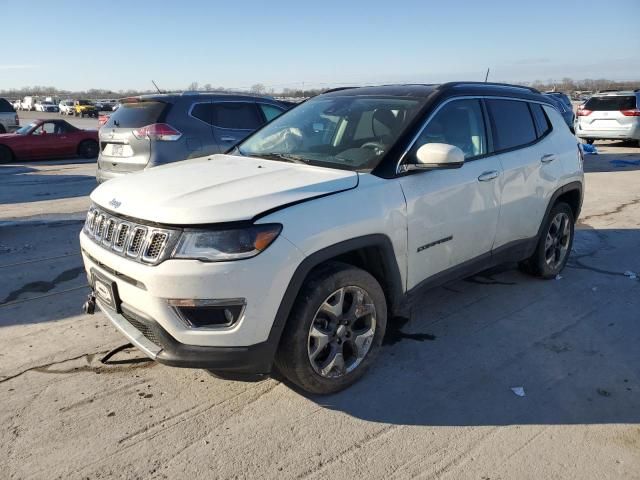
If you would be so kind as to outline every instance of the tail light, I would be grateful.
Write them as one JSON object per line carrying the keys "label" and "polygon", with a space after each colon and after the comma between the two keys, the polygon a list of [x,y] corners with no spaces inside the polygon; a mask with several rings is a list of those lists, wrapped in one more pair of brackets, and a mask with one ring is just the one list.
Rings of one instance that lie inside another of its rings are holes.
{"label": "tail light", "polygon": [[583,108],[579,108],[576,113],[576,116],[587,116],[591,114],[592,112],[593,111],[589,110]]}
{"label": "tail light", "polygon": [[109,119],[109,115],[99,115],[98,120],[98,122],[99,126],[103,126],[108,120]]}
{"label": "tail light", "polygon": [[175,141],[182,137],[182,133],[169,125],[164,123],[157,124],[151,124],[132,131],[133,135],[137,138],[141,139],[146,138],[150,140],[169,141]]}
{"label": "tail light", "polygon": [[631,109],[621,110],[621,113],[625,116],[640,116],[640,109],[639,109],[635,108],[637,109]]}
{"label": "tail light", "polygon": [[14,123],[15,121],[15,125],[20,125],[19,121],[19,117],[17,113],[15,116]]}

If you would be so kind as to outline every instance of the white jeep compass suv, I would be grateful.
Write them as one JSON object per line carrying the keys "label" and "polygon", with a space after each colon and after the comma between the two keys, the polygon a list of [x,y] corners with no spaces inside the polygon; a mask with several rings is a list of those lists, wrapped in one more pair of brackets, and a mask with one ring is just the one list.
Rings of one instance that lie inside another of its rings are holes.
{"label": "white jeep compass suv", "polygon": [[219,373],[266,374],[274,364],[287,379],[310,393],[330,393],[345,388],[362,376],[378,354],[388,320],[428,287],[473,274],[501,262],[518,261],[524,270],[542,278],[554,278],[567,262],[583,197],[582,153],[559,112],[538,91],[514,85],[457,83],[438,85],[408,85],[339,89],[317,96],[276,118],[224,155],[213,155],[168,165],[105,182],[90,195],[93,202],[80,238],[83,258],[93,291],[84,307],[91,313],[96,303],[122,333],[145,354],[167,365],[208,369]]}

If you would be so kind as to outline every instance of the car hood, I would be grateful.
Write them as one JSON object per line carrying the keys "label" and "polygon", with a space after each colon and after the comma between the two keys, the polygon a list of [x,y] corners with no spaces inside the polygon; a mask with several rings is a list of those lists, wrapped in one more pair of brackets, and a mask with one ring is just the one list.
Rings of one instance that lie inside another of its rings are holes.
{"label": "car hood", "polygon": [[282,206],[354,188],[358,185],[358,174],[349,171],[229,155],[215,155],[175,163],[112,179],[95,189],[91,195],[92,201],[104,208],[118,214],[158,223],[178,225],[192,225],[250,220],[260,214]]}

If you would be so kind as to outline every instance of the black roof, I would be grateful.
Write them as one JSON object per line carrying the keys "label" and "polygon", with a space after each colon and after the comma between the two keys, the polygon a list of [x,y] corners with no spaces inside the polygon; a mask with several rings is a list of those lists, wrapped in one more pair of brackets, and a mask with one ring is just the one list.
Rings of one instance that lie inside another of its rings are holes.
{"label": "black roof", "polygon": [[537,90],[530,87],[518,85],[482,82],[450,82],[442,84],[407,84],[337,88],[324,93],[323,96],[339,96],[368,95],[420,97],[426,98],[435,94],[482,95],[510,96],[541,101],[547,100]]}
{"label": "black roof", "polygon": [[272,100],[274,98],[266,95],[259,95],[247,93],[226,91],[222,92],[194,92],[172,93],[156,93],[130,96],[121,98],[121,101],[130,99],[147,100],[173,101],[178,99],[187,98],[198,98],[202,99],[222,97],[235,98],[259,99]]}

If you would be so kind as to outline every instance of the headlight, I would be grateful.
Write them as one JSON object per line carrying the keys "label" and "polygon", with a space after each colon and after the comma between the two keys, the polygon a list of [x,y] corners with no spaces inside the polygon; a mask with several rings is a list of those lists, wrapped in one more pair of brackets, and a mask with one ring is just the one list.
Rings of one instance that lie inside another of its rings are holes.
{"label": "headlight", "polygon": [[196,259],[206,261],[224,261],[249,258],[257,255],[268,247],[277,237],[282,230],[282,226],[278,224],[260,224],[244,228],[212,231],[187,231],[183,232],[175,249],[173,258],[181,258]]}

